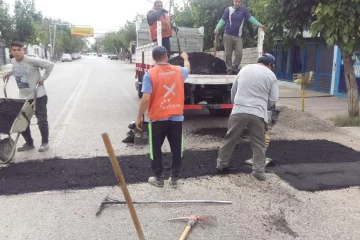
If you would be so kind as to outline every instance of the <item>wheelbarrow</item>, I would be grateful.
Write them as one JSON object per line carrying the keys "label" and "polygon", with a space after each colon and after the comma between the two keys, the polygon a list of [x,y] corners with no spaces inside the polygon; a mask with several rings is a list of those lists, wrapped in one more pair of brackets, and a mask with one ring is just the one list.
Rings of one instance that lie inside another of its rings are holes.
{"label": "wheelbarrow", "polygon": [[[7,98],[6,86],[8,81],[6,81],[4,87],[4,98],[0,98],[0,163],[4,164],[10,162],[14,158],[15,154],[16,146],[20,136],[21,132],[24,132],[30,124],[31,120],[34,115],[36,108],[36,97],[38,86],[37,84],[34,91],[34,100],[28,99],[19,99]],[[15,141],[12,137],[12,134],[16,134]],[[3,134],[7,137],[2,138]]]}

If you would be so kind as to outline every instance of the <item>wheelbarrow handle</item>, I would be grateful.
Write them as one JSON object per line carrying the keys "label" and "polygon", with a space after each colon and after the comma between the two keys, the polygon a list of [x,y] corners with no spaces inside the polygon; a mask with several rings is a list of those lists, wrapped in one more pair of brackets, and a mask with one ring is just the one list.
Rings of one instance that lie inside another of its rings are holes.
{"label": "wheelbarrow handle", "polygon": [[39,83],[37,83],[34,90],[34,100],[32,104],[31,105],[33,108],[35,112],[36,110],[36,105],[37,93],[39,85]]}
{"label": "wheelbarrow handle", "polygon": [[7,91],[6,90],[7,84],[9,80],[10,79],[6,79],[4,85],[3,91],[4,93],[4,97],[7,98]]}

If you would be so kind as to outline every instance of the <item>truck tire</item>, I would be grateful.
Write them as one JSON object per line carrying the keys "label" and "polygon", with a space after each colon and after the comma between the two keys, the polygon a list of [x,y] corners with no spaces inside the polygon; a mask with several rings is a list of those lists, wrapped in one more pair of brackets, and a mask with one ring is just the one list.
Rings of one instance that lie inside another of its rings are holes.
{"label": "truck tire", "polygon": [[232,109],[209,109],[210,116],[219,117],[229,117],[231,113]]}

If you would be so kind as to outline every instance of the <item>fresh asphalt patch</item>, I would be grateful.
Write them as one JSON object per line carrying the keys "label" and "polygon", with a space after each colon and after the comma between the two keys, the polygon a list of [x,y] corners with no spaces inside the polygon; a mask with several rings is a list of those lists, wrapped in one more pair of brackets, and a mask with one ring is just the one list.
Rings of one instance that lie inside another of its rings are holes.
{"label": "fresh asphalt patch", "polygon": [[[266,156],[273,159],[272,166],[267,167],[267,171],[274,172],[294,187],[306,191],[314,191],[344,188],[351,186],[360,186],[360,174],[358,174],[360,167],[360,153],[339,144],[323,140],[302,141],[271,141]],[[57,158],[38,161],[31,161],[11,164],[0,169],[0,195],[12,195],[53,190],[64,190],[87,189],[103,186],[116,186],[117,182],[108,157],[98,157],[83,159],[61,159]],[[182,178],[206,176],[211,176],[216,174],[215,168],[218,149],[201,151],[189,150],[184,153],[183,169],[181,174]],[[148,155],[118,156],[118,158],[127,184],[146,182],[152,174],[150,167],[150,160]],[[250,143],[240,143],[235,148],[231,164],[231,173],[250,173],[252,168],[243,163],[252,156]],[[169,170],[171,154],[164,154],[165,177],[169,176]]]}

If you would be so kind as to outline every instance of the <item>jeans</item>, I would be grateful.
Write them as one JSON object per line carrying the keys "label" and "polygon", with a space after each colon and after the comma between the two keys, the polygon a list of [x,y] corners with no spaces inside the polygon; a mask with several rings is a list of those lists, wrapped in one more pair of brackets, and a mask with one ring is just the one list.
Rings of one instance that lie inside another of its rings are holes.
{"label": "jeans", "polygon": [[[36,99],[36,106],[35,115],[38,121],[38,125],[42,138],[42,144],[48,143],[49,139],[49,129],[47,117],[47,104],[48,98],[46,95]],[[33,140],[31,135],[30,126],[30,124],[25,131],[20,134],[24,137],[24,138],[27,144],[32,145],[33,145]],[[33,99],[28,102],[33,103]]]}

